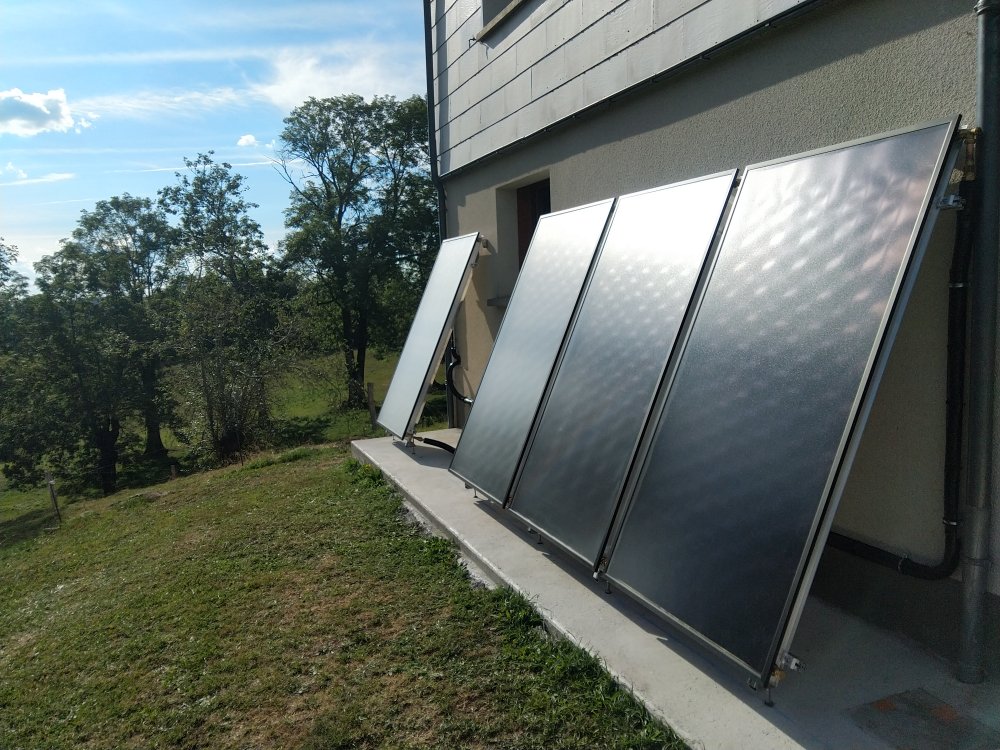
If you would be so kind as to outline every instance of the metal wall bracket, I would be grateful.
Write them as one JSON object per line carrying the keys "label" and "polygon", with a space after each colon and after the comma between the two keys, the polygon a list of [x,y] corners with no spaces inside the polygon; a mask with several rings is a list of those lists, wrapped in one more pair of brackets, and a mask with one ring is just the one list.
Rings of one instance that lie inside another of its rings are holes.
{"label": "metal wall bracket", "polygon": [[956,193],[955,193],[944,196],[937,204],[937,208],[940,210],[960,210],[964,208],[966,204],[966,200]]}
{"label": "metal wall bracket", "polygon": [[962,166],[963,176],[963,181],[969,182],[976,180],[977,154],[977,144],[981,134],[981,128],[975,127],[976,128],[959,129],[958,134],[964,142],[965,147],[964,154],[964,162]]}

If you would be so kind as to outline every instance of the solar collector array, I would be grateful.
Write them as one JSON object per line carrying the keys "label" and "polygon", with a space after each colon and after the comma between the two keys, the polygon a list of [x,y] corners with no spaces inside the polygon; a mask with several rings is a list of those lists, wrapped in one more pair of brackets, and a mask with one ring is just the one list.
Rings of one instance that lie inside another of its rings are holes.
{"label": "solar collector array", "polygon": [[451,466],[452,472],[496,502],[505,503],[538,407],[542,399],[607,221],[613,201],[609,200],[543,216],[539,221],[511,298],[472,409],[457,446]]}
{"label": "solar collector array", "polygon": [[611,550],[607,577],[698,637],[712,650],[761,681],[767,678],[823,514],[831,508],[831,493],[905,272],[955,125],[942,124],[747,169],[713,269],[661,413],[652,415],[656,426],[617,541]]}
{"label": "solar collector array", "polygon": [[619,198],[549,393],[539,417],[512,495],[510,510],[590,565],[596,564],[647,415],[729,196],[735,171]]}
{"label": "solar collector array", "polygon": [[[766,681],[778,654],[788,643],[835,504],[920,257],[918,241],[939,191],[956,122],[941,122],[748,168],[733,199],[733,172],[621,197],[609,222],[612,200],[548,215],[540,221],[452,463],[452,472],[523,519],[688,634],[711,655],[760,682]],[[420,414],[409,394],[382,423],[402,437]],[[421,395],[432,372],[401,358],[411,389],[421,373]],[[429,351],[435,326],[423,326],[421,351]],[[728,199],[732,204],[722,233],[717,228]]]}

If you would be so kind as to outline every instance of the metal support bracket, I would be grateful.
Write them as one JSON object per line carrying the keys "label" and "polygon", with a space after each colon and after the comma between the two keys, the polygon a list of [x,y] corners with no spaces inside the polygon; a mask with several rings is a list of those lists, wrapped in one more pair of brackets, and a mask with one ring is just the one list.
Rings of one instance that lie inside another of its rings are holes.
{"label": "metal support bracket", "polygon": [[964,208],[966,204],[965,199],[955,193],[944,196],[937,204],[937,208],[940,210],[960,210]]}
{"label": "metal support bracket", "polygon": [[804,665],[799,658],[788,652],[782,652],[777,659],[775,664],[778,669],[784,671],[800,671],[804,669]]}
{"label": "metal support bracket", "polygon": [[960,129],[957,134],[963,139],[965,145],[964,162],[962,166],[963,177],[963,181],[970,182],[976,180],[977,167],[976,150],[978,140],[981,134],[981,130],[978,126],[974,128]]}

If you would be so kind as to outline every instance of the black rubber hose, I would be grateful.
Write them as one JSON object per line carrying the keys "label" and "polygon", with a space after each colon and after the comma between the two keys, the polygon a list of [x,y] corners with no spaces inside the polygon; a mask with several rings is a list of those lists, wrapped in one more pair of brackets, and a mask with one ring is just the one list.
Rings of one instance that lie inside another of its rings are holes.
{"label": "black rubber hose", "polygon": [[446,383],[450,393],[461,402],[471,406],[475,402],[459,391],[454,381],[453,370],[461,364],[461,359],[452,340],[449,346],[448,353],[448,363],[446,367]]}
{"label": "black rubber hose", "polygon": [[436,439],[413,436],[413,440],[429,445],[440,448],[450,453],[454,454],[456,448],[444,442],[436,440]]}

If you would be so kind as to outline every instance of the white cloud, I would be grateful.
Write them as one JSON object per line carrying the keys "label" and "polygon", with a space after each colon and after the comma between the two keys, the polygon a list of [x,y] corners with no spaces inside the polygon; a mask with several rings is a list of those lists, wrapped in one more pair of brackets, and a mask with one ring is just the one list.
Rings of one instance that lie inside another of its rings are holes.
{"label": "white cloud", "polygon": [[273,49],[264,47],[216,47],[196,49],[171,49],[128,51],[106,51],[82,54],[30,56],[18,59],[19,64],[27,66],[72,66],[95,65],[140,65],[153,64],[229,62],[244,59],[264,59]]}
{"label": "white cloud", "polygon": [[320,53],[315,50],[284,50],[272,61],[273,71],[270,80],[251,86],[251,93],[288,112],[311,96],[319,98],[354,93],[367,97],[377,94],[389,94],[404,96],[423,92],[425,85],[423,67],[412,63],[423,59],[418,45],[353,44],[340,46]]}
{"label": "white cloud", "polygon": [[77,101],[76,108],[91,118],[101,117],[135,119],[148,119],[157,117],[165,113],[175,115],[193,115],[206,111],[229,107],[238,107],[248,103],[246,93],[230,87],[221,87],[203,91],[172,90],[168,91],[144,91],[97,96]]}
{"label": "white cloud", "polygon": [[26,179],[20,179],[10,182],[0,182],[0,187],[7,187],[23,185],[49,183],[56,182],[60,182],[76,178],[76,173],[50,173],[41,177]]}
{"label": "white cloud", "polygon": [[33,136],[46,132],[66,132],[75,126],[79,128],[86,127],[90,124],[87,120],[74,121],[63,89],[56,89],[43,93],[26,93],[17,87],[4,91],[0,91],[0,134],[9,134],[25,137]]}
{"label": "white cloud", "polygon": [[8,161],[3,171],[7,174],[13,174],[16,179],[21,180],[25,179],[29,176],[25,171],[15,166],[12,162]]}
{"label": "white cloud", "polygon": [[257,146],[258,142],[254,135],[250,134],[246,134],[241,136],[238,140],[236,145],[240,147],[248,147]]}
{"label": "white cloud", "polygon": [[[271,63],[271,74],[266,80],[248,84],[247,88],[221,87],[205,90],[139,91],[92,97],[76,102],[74,109],[90,118],[105,117],[119,119],[151,119],[167,114],[178,116],[194,116],[219,109],[248,107],[264,102],[287,113],[311,96],[320,98],[352,93],[370,97],[376,94],[390,94],[403,97],[422,92],[424,87],[423,68],[412,63],[419,58],[419,50],[407,49],[406,45],[352,44],[342,45],[320,52],[315,49],[283,50],[275,53]],[[239,145],[261,145],[255,140],[251,142]],[[80,124],[89,121],[80,117]]]}
{"label": "white cloud", "polygon": [[[99,118],[147,120],[163,116],[197,116],[207,112],[269,104],[286,113],[312,96],[320,98],[352,93],[370,97],[376,94],[390,94],[403,97],[422,92],[425,85],[422,58],[421,46],[410,43],[352,42],[292,49],[214,50],[211,54],[232,59],[229,55],[240,53],[268,61],[271,72],[262,80],[246,82],[245,87],[224,86],[199,90],[172,89],[120,92],[75,100],[71,112],[64,90],[57,89],[44,94],[24,94],[19,88],[0,93],[0,133],[31,135],[48,131],[83,130]],[[167,55],[183,59],[186,53],[178,51]],[[256,141],[243,142],[239,145],[263,145]]]}

